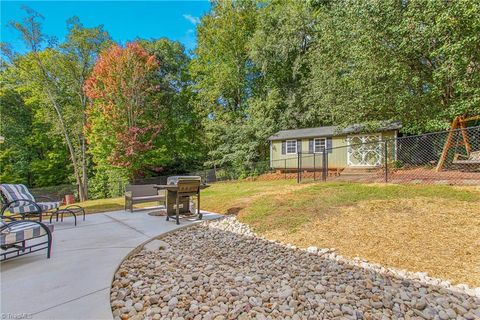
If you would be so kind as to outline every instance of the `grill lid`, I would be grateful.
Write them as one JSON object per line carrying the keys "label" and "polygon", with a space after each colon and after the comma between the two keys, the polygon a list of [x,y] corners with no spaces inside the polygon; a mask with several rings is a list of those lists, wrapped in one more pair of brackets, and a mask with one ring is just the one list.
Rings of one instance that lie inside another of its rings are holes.
{"label": "grill lid", "polygon": [[167,185],[177,185],[178,181],[181,180],[196,180],[201,181],[201,177],[199,176],[171,176],[167,178]]}

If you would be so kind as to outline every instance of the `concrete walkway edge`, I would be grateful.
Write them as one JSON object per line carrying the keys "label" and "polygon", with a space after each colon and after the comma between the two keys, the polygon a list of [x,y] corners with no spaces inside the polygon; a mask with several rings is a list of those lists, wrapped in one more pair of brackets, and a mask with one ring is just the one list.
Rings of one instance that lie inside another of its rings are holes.
{"label": "concrete walkway edge", "polygon": [[[73,224],[73,219],[67,218],[62,222],[55,223],[54,240],[51,259],[46,259],[45,252],[39,252],[5,262],[0,265],[1,270],[0,277],[1,285],[0,312],[3,319],[90,319],[95,320],[112,319],[110,304],[110,286],[116,270],[125,259],[146,243],[165,234],[200,222],[183,220],[180,225],[165,221],[165,217],[148,215],[149,210],[132,212],[120,211],[88,215],[86,221],[80,221],[75,228]],[[222,217],[214,213],[204,212],[204,220]]]}

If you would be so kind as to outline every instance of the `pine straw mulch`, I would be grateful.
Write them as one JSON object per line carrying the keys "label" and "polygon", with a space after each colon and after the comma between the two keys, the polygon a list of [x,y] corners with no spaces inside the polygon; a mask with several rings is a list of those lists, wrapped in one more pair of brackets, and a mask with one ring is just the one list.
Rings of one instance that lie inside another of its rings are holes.
{"label": "pine straw mulch", "polygon": [[317,215],[305,225],[291,233],[281,229],[270,229],[263,232],[266,237],[296,244],[303,247],[314,246],[325,248],[335,248],[339,254],[352,258],[358,257],[387,266],[415,272],[426,272],[431,276],[449,280],[455,283],[465,283],[471,286],[480,287],[480,211],[479,202],[469,202],[450,199],[417,197],[408,199],[371,200],[360,201],[353,205],[336,207],[333,211]]}

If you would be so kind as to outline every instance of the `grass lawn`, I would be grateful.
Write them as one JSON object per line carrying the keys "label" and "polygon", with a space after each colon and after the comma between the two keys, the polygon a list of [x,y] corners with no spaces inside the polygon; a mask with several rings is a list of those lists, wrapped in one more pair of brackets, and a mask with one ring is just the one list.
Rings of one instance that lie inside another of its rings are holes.
{"label": "grass lawn", "polygon": [[[316,246],[324,248],[335,248],[338,253],[350,258],[359,257],[388,266],[415,271],[427,272],[432,276],[451,280],[455,283],[466,283],[472,286],[480,286],[480,187],[456,187],[441,185],[397,185],[342,183],[324,183],[296,184],[294,180],[273,181],[246,181],[217,183],[202,192],[202,209],[225,214],[239,214],[239,219],[248,224],[265,237],[295,244],[301,247]],[[96,212],[123,209],[123,198],[90,201],[83,203],[88,212]]]}
{"label": "grass lawn", "polygon": [[278,196],[261,197],[240,213],[240,220],[250,225],[259,233],[269,238],[295,244],[301,247],[316,246],[324,248],[335,248],[338,253],[351,258],[360,257],[376,263],[411,271],[427,272],[432,276],[451,280],[456,283],[466,283],[472,286],[480,286],[480,187],[467,187],[403,185],[384,185],[345,183],[318,183]]}
{"label": "grass lawn", "polygon": [[[277,181],[252,181],[230,182],[220,182],[213,184],[208,188],[202,191],[201,204],[201,208],[208,211],[226,214],[234,214],[245,208],[251,201],[255,197],[269,193],[277,193],[284,189],[286,190],[295,189],[299,187],[294,180],[281,180]],[[119,210],[124,210],[124,197],[117,198],[89,200],[78,204],[84,207],[87,213],[95,213]],[[157,205],[155,202],[151,203],[136,204],[134,208],[143,208]]]}

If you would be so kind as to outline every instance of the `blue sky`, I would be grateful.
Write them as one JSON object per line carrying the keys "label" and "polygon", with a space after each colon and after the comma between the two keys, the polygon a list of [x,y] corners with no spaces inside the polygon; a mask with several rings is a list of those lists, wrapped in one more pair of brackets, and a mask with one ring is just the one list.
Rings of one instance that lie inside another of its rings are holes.
{"label": "blue sky", "polygon": [[6,25],[12,20],[21,21],[25,14],[21,7],[25,5],[44,15],[43,32],[62,41],[66,34],[66,20],[73,16],[78,16],[83,24],[87,27],[92,27],[103,24],[105,29],[115,41],[122,43],[139,37],[147,39],[165,37],[182,42],[188,50],[194,49],[196,41],[195,26],[198,22],[200,17],[209,11],[210,7],[209,1],[118,1],[9,1],[1,0],[1,41],[10,43],[16,51],[24,53],[25,49],[17,32]]}

